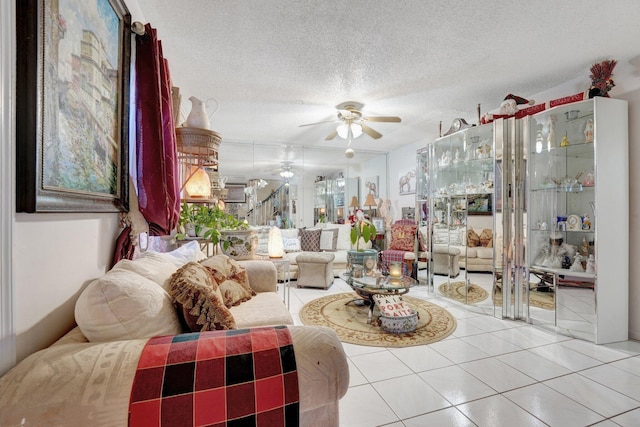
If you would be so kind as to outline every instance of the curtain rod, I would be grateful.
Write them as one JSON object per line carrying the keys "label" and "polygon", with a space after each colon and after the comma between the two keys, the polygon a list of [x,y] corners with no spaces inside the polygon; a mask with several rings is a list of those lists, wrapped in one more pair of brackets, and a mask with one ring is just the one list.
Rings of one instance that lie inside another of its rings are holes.
{"label": "curtain rod", "polygon": [[131,31],[136,34],[140,36],[144,36],[146,33],[144,24],[138,21],[136,21],[131,24]]}

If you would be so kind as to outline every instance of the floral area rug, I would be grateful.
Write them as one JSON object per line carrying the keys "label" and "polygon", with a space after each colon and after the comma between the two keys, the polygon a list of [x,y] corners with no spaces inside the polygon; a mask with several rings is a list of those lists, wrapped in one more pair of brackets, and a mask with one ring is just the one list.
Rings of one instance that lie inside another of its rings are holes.
{"label": "floral area rug", "polygon": [[450,335],[456,329],[456,320],[446,309],[420,299],[403,295],[403,301],[419,313],[419,320],[416,330],[408,333],[391,333],[384,330],[378,325],[379,310],[375,307],[372,325],[367,323],[369,307],[355,304],[353,301],[360,298],[354,293],[331,294],[312,301],[303,306],[299,314],[302,324],[324,326],[334,329],[342,342],[361,345],[385,347],[402,347],[429,344],[440,340]]}
{"label": "floral area rug", "polygon": [[488,298],[488,292],[479,286],[471,283],[465,291],[465,282],[461,281],[456,282],[444,283],[438,287],[438,291],[444,296],[452,299],[458,302],[468,304],[474,304],[482,301]]}
{"label": "floral area rug", "polygon": [[[531,290],[529,296],[530,302],[530,306],[539,308],[547,310],[555,310],[555,292],[542,292],[534,290]],[[498,289],[494,297],[495,304],[502,305],[502,291]],[[523,295],[523,301],[526,305],[526,295]],[[513,295],[512,297],[512,303],[513,301]]]}

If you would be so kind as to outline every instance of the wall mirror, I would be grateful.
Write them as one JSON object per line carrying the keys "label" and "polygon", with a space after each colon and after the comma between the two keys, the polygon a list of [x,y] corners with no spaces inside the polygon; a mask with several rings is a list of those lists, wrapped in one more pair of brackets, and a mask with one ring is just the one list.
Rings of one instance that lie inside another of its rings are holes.
{"label": "wall mirror", "polygon": [[[357,150],[354,157],[349,159],[344,156],[345,144],[333,143],[333,147],[313,147],[297,145],[288,145],[275,142],[248,142],[223,140],[220,146],[219,159],[219,173],[225,184],[240,184],[247,185],[247,200],[243,203],[230,203],[227,210],[241,217],[276,191],[281,197],[264,207],[262,214],[249,220],[256,225],[269,224],[273,221],[285,221],[284,227],[311,227],[317,222],[320,211],[315,209],[318,204],[314,199],[317,181],[329,181],[339,177],[346,179],[345,188],[339,187],[346,193],[341,200],[336,196],[330,201],[334,207],[342,203],[346,212],[352,196],[356,196],[362,204],[360,194],[365,194],[364,189],[365,182],[371,175],[378,178],[378,192],[380,197],[387,197],[387,153]],[[253,195],[251,187],[257,184],[257,188]]]}

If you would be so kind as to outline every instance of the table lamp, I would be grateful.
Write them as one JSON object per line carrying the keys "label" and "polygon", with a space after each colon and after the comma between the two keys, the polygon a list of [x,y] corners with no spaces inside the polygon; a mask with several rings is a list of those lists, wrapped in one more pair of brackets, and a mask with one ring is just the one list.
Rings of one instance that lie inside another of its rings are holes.
{"label": "table lamp", "polygon": [[372,193],[369,193],[366,198],[365,203],[364,201],[364,206],[369,208],[369,218],[371,218],[371,206],[377,206],[377,204],[374,198]]}
{"label": "table lamp", "polygon": [[278,227],[272,226],[269,231],[268,248],[268,253],[270,258],[281,258],[284,254],[284,250],[282,236],[280,229]]}

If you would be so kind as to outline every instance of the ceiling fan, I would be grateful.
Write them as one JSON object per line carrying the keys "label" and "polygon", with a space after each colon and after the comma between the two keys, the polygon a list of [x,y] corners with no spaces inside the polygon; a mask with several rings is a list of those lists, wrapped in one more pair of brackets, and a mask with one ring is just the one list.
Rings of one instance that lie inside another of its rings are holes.
{"label": "ceiling fan", "polygon": [[382,134],[365,124],[364,122],[382,122],[397,123],[401,122],[401,118],[393,116],[364,116],[361,111],[365,104],[353,101],[347,101],[336,105],[337,113],[337,119],[307,124],[300,125],[300,127],[310,126],[325,123],[335,123],[344,122],[340,125],[324,139],[328,141],[332,140],[338,135],[347,140],[349,131],[354,138],[364,133],[375,139],[381,138]]}
{"label": "ceiling fan", "polygon": [[283,179],[288,180],[294,177],[297,171],[292,167],[292,161],[282,161],[281,167],[268,171],[270,173],[275,176],[279,176]]}

